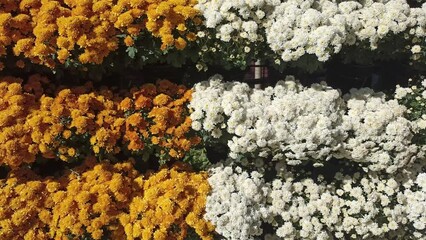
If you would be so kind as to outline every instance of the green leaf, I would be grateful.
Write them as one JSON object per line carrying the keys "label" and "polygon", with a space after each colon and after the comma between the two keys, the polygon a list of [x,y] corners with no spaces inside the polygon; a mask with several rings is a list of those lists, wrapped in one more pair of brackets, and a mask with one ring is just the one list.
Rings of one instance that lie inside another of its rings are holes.
{"label": "green leaf", "polygon": [[195,170],[199,171],[202,170],[206,170],[211,164],[207,156],[207,153],[205,148],[200,148],[202,149],[190,149],[190,150],[185,156],[183,160],[185,162],[190,164],[194,169]]}
{"label": "green leaf", "polygon": [[127,52],[129,57],[132,59],[134,59],[138,51],[137,48],[133,47],[135,46],[131,46],[127,48],[126,51]]}

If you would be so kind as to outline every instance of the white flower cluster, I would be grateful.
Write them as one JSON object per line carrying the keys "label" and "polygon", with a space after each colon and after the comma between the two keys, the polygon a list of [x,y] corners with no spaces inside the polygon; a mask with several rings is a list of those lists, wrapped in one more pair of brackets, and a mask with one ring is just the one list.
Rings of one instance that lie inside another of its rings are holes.
{"label": "white flower cluster", "polygon": [[308,160],[313,160],[318,166],[332,157],[343,158],[361,163],[371,170],[377,171],[385,170],[391,173],[409,163],[422,152],[412,141],[412,123],[403,117],[406,110],[394,100],[386,100],[383,94],[366,89],[355,91],[343,98],[338,90],[333,89],[322,84],[314,84],[310,87],[304,87],[297,82],[294,77],[288,76],[285,81],[279,81],[275,87],[268,87],[264,90],[251,88],[246,84],[237,82],[229,83],[221,83],[221,76],[215,75],[210,80],[195,85],[192,100],[189,107],[193,109],[191,116],[193,130],[202,131],[216,138],[220,138],[224,133],[231,136],[227,143],[230,150],[230,157],[236,159],[243,155],[250,157],[272,158],[274,160],[284,159],[288,165],[296,165]]}
{"label": "white flower cluster", "polygon": [[[392,179],[388,181],[379,180],[375,178],[368,178],[356,179],[356,176],[348,176],[336,175],[337,179],[332,184],[316,183],[312,178],[306,178],[300,181],[295,181],[291,179],[277,180],[273,182],[271,194],[272,200],[270,208],[272,212],[280,216],[285,223],[277,226],[276,234],[280,237],[294,239],[331,239],[330,234],[339,239],[345,239],[350,238],[354,239],[367,238],[371,236],[382,236],[393,230],[396,230],[403,217],[402,205],[391,206],[391,201],[395,197],[398,184]],[[385,223],[379,223],[381,218],[387,219]]]}
{"label": "white flower cluster", "polygon": [[[398,100],[408,108],[409,118],[413,121],[416,135],[417,139],[421,142],[425,142],[426,124],[426,80],[423,75],[418,84],[413,85],[413,79],[409,79],[410,87],[402,87],[397,84],[394,97]],[[426,148],[423,143],[423,148]]]}
{"label": "white flower cluster", "polygon": [[255,236],[260,236],[263,232],[261,225],[263,216],[266,216],[266,210],[263,206],[265,205],[267,192],[265,183],[261,174],[255,171],[250,173],[244,172],[238,167],[234,169],[231,166],[211,168],[210,175],[208,180],[212,190],[206,202],[206,212],[204,216],[206,220],[210,221],[216,225],[215,230],[227,239],[237,239],[246,240],[255,239]]}
{"label": "white flower cluster", "polygon": [[401,173],[397,177],[376,175],[372,172],[367,174],[358,172],[351,175],[345,175],[339,172],[335,176],[332,183],[326,183],[321,175],[317,178],[305,177],[300,180],[290,173],[286,174],[283,179],[276,179],[270,182],[265,182],[259,179],[257,172],[247,173],[238,168],[218,166],[211,170],[209,181],[212,185],[212,191],[207,200],[205,218],[213,223],[216,227],[216,231],[228,239],[260,239],[259,225],[267,223],[272,226],[273,232],[263,232],[264,236],[268,233],[268,239],[405,239],[426,239],[425,227],[426,221],[426,173],[415,174],[410,178]]}
{"label": "white flower cluster", "polygon": [[265,12],[265,9],[269,9],[266,3],[268,1],[258,0],[239,1],[219,0],[215,1],[203,0],[199,0],[195,8],[201,12],[205,18],[205,26],[208,28],[215,28],[217,33],[217,37],[223,41],[228,42],[232,40],[243,39],[251,42],[264,41],[264,31],[262,25],[266,23],[266,17],[269,12]]}
{"label": "white flower cluster", "polygon": [[242,154],[251,154],[255,156],[267,157],[273,155],[275,160],[285,158],[289,164],[298,164],[303,160],[316,159],[320,161],[329,159],[334,152],[340,148],[341,142],[345,137],[345,133],[338,128],[342,121],[343,109],[343,102],[338,91],[324,85],[316,84],[309,88],[304,87],[295,81],[293,77],[287,77],[285,81],[279,81],[275,87],[269,87],[264,90],[250,88],[247,84],[237,82],[229,83],[221,83],[221,76],[215,75],[207,82],[203,82],[195,85],[190,108],[194,109],[191,115],[193,129],[197,131],[203,130],[217,138],[221,136],[223,131],[233,136],[228,143],[232,157],[236,158]]}
{"label": "white flower cluster", "polygon": [[333,53],[338,53],[344,45],[354,45],[357,41],[369,40],[371,49],[377,48],[378,41],[384,38],[389,34],[397,34],[407,31],[417,37],[424,37],[426,24],[426,3],[420,8],[410,8],[406,0],[384,0],[380,1],[366,0],[362,4],[358,1],[312,0],[289,0],[285,1],[271,0],[200,0],[196,7],[206,19],[205,24],[207,28],[214,28],[219,39],[226,42],[242,39],[262,44],[267,40],[267,45],[285,61],[295,61],[305,54],[315,54],[320,61],[327,61]]}
{"label": "white flower cluster", "polygon": [[414,229],[414,235],[417,239],[426,238],[426,173],[420,173],[412,184],[414,185],[413,189],[409,189],[405,190],[403,194],[405,202],[407,206],[406,211],[408,220],[411,222]]}
{"label": "white flower cluster", "polygon": [[394,99],[401,100],[407,96],[408,94],[412,94],[413,93],[413,89],[409,88],[405,88],[400,86],[401,85],[397,85],[396,88],[394,97],[396,98]]}
{"label": "white flower cluster", "polygon": [[[219,100],[222,96],[225,90],[225,85],[221,83],[222,78],[220,75],[216,75],[211,77],[209,81],[200,82],[194,86],[194,91],[198,92],[192,95],[192,100],[190,104],[191,108],[194,110],[191,114],[192,124],[192,128],[197,131],[203,130],[211,133],[213,137],[218,138],[222,136],[222,132],[221,128],[223,128],[226,126],[224,122],[225,118],[224,111]],[[197,120],[204,120],[202,122]]]}
{"label": "white flower cluster", "polygon": [[352,89],[349,94],[345,96],[347,107],[347,112],[343,117],[343,129],[350,133],[344,144],[341,158],[346,158],[358,162],[367,163],[369,169],[375,171],[385,169],[387,173],[392,173],[411,162],[418,157],[419,148],[412,142],[413,134],[413,127],[411,122],[403,116],[407,109],[403,106],[398,104],[397,100],[386,100],[385,94],[381,93],[375,93],[372,89],[364,88],[358,90]]}
{"label": "white flower cluster", "polygon": [[[344,14],[339,9],[338,4],[330,1],[317,1],[311,0],[307,1],[295,0],[291,0],[278,3],[268,20],[269,27],[266,30],[266,38],[269,45],[272,50],[280,54],[283,61],[287,62],[296,60],[306,54],[315,54],[319,61],[327,61],[332,53],[336,53],[340,51],[346,38],[355,40],[354,36],[348,33]],[[356,9],[354,8],[348,11],[349,14]],[[347,2],[353,5],[357,2]]]}

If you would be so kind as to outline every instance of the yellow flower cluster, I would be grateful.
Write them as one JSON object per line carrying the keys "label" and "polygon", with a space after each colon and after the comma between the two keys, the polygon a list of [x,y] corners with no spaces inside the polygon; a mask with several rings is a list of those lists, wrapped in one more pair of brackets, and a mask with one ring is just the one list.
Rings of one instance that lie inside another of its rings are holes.
{"label": "yellow flower cluster", "polygon": [[118,35],[123,34],[127,35],[124,41],[125,46],[133,45],[133,37],[137,36],[143,31],[148,31],[152,36],[162,39],[161,49],[164,50],[168,47],[185,48],[188,40],[195,40],[195,34],[189,31],[186,26],[187,21],[193,19],[198,22],[198,11],[193,8],[197,0],[104,0],[28,0],[20,1],[0,0],[0,56],[6,55],[7,47],[11,48],[16,56],[22,55],[34,62],[51,67],[55,67],[54,55],[60,63],[64,63],[69,57],[76,58],[82,63],[91,63],[100,64],[109,53],[118,49],[120,42]]}
{"label": "yellow flower cluster", "polygon": [[[162,44],[161,49],[163,50],[170,46],[174,46],[178,49],[182,49],[185,48],[187,43],[185,39],[191,41],[195,40],[196,35],[192,32],[189,32],[186,25],[186,21],[192,19],[196,22],[200,22],[198,16],[199,12],[193,6],[197,4],[197,0],[149,0],[118,0],[117,5],[113,7],[112,11],[121,12],[114,24],[115,27],[121,29],[126,29],[127,33],[133,36],[137,35],[143,27],[154,35],[153,36],[161,38]],[[138,23],[135,23],[135,19],[144,19]]]}
{"label": "yellow flower cluster", "polygon": [[183,239],[190,226],[204,239],[211,239],[211,234],[214,229],[212,225],[203,219],[205,200],[210,189],[205,173],[193,173],[184,166],[175,166],[169,169],[164,168],[158,172],[150,173],[144,178],[134,169],[132,160],[121,163],[111,164],[106,162],[98,163],[89,157],[82,166],[73,169],[59,179],[47,178],[42,179],[38,177],[29,170],[23,168],[11,171],[7,179],[0,180],[0,213],[0,239],[41,239],[64,239],[68,236],[80,237],[85,233],[90,234],[93,239],[99,239],[108,234],[111,239],[133,239],[142,237],[142,239]]}
{"label": "yellow flower cluster", "polygon": [[48,189],[50,193],[49,203],[45,207],[52,209],[50,213],[48,225],[50,230],[49,237],[56,239],[62,239],[71,234],[75,236],[81,236],[86,232],[90,234],[94,239],[100,239],[104,234],[104,230],[116,235],[120,232],[123,233],[123,227],[119,225],[118,219],[118,215],[126,211],[133,196],[132,195],[140,191],[139,183],[142,182],[142,178],[138,176],[138,172],[134,169],[131,160],[123,163],[118,163],[114,165],[105,162],[97,164],[90,163],[93,167],[86,169],[83,168],[74,170],[69,174],[59,179],[58,184]]}
{"label": "yellow flower cluster", "polygon": [[90,141],[93,152],[97,154],[102,150],[108,153],[117,153],[121,150],[117,146],[117,142],[120,138],[122,134],[122,127],[125,121],[122,117],[122,113],[118,110],[118,106],[115,101],[118,96],[113,94],[110,90],[104,89],[97,92],[91,90],[90,83],[85,86],[62,89],[57,93],[55,97],[49,97],[44,95],[39,99],[40,107],[27,116],[26,123],[32,130],[32,141],[38,145],[40,153],[47,157],[54,157],[54,152],[59,152],[60,159],[66,161],[77,156],[79,152],[78,146],[72,146],[72,136],[91,136]]}
{"label": "yellow flower cluster", "polygon": [[46,158],[58,158],[64,161],[72,161],[93,155],[97,156],[114,155],[126,148],[133,153],[141,153],[145,150],[158,154],[162,160],[179,159],[194,146],[200,143],[201,139],[191,131],[191,122],[187,105],[191,99],[191,90],[166,80],[160,80],[155,84],[145,84],[139,88],[134,88],[126,93],[117,93],[105,87],[95,91],[90,81],[82,86],[67,88],[50,84],[47,78],[40,75],[31,75],[24,85],[22,79],[7,77],[0,78],[0,165],[6,165],[15,168],[24,163],[32,163],[38,154]]}
{"label": "yellow flower cluster", "polygon": [[187,233],[189,227],[193,228],[198,235],[203,239],[212,239],[211,234],[214,230],[214,226],[203,219],[207,193],[211,190],[207,180],[208,177],[206,173],[192,173],[182,166],[176,166],[171,169],[164,168],[158,172],[150,175],[143,183],[142,188],[143,194],[133,198],[129,208],[129,213],[123,213],[120,217],[120,222],[124,227],[126,235],[128,240],[137,239],[154,239],[158,240],[173,239],[184,239]]}
{"label": "yellow flower cluster", "polygon": [[139,150],[144,148],[144,145],[148,143],[161,148],[161,155],[169,156],[173,158],[182,158],[187,151],[193,146],[198,144],[202,140],[197,136],[190,136],[191,122],[187,106],[191,99],[192,90],[182,85],[178,85],[166,80],[158,80],[156,85],[152,84],[145,84],[138,89],[131,90],[133,96],[125,98],[120,104],[120,108],[130,116],[126,118],[126,124],[124,140],[129,142],[128,147],[129,150]]}
{"label": "yellow flower cluster", "polygon": [[35,161],[35,155],[37,152],[37,146],[31,139],[31,129],[25,124],[27,115],[36,107],[36,103],[34,95],[26,93],[22,90],[21,80],[13,77],[2,77],[0,80],[0,158],[0,164],[4,164],[13,167],[17,167],[23,162],[29,163]]}
{"label": "yellow flower cluster", "polygon": [[12,171],[9,175],[7,179],[0,180],[0,195],[2,196],[0,199],[0,239],[17,239],[31,240],[38,239],[40,240],[49,239],[48,234],[45,230],[46,225],[48,222],[45,216],[47,212],[44,206],[45,202],[48,202],[49,195],[46,189],[47,184],[50,184],[51,180],[47,179],[43,181],[28,169],[23,168],[17,171]]}

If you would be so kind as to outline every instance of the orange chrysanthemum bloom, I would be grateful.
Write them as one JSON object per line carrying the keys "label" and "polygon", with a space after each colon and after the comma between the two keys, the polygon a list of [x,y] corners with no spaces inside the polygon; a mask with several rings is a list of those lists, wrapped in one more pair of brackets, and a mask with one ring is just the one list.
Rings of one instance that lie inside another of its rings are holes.
{"label": "orange chrysanthemum bloom", "polygon": [[0,105],[0,164],[5,164],[13,168],[17,167],[23,163],[30,163],[35,160],[35,156],[38,151],[38,146],[32,142],[31,135],[32,129],[28,127],[25,123],[27,115],[31,113],[37,106],[34,96],[23,91],[21,84],[21,79],[9,77],[0,78],[0,94],[1,98]]}
{"label": "orange chrysanthemum bloom", "polygon": [[155,84],[145,84],[138,88],[132,89],[130,94],[124,99],[118,94],[105,87],[95,92],[91,83],[71,88],[52,86],[46,78],[39,75],[34,75],[29,77],[28,81],[23,85],[21,79],[10,77],[3,77],[0,86],[0,135],[0,163],[13,167],[17,167],[24,163],[30,163],[34,161],[37,155],[47,158],[58,158],[63,161],[69,162],[82,159],[90,155],[101,156],[117,154],[124,147],[139,154],[145,154],[144,150],[148,146],[149,153],[155,153],[161,157],[161,164],[172,159],[180,159],[194,146],[200,143],[200,139],[191,129],[191,121],[187,105],[191,98],[191,90],[166,80],[160,80]]}
{"label": "orange chrysanthemum bloom", "polygon": [[[90,88],[82,86],[69,89],[63,89],[58,92],[55,97],[42,96],[40,99],[40,108],[35,110],[28,115],[26,124],[33,130],[32,141],[40,146],[41,153],[58,152],[62,147],[69,148],[68,141],[75,141],[75,138],[80,139],[88,134],[90,137],[90,143],[86,143],[92,145],[93,153],[97,154],[103,151],[107,153],[116,153],[120,149],[116,147],[118,141],[122,136],[125,122],[122,111],[118,108],[118,102],[114,100],[116,96],[107,91],[103,90],[100,92],[91,92]],[[60,159],[67,161],[77,156],[76,153],[80,153],[78,150],[61,153]],[[74,140],[70,139],[74,136]]]}
{"label": "orange chrysanthemum bloom", "polygon": [[23,168],[10,172],[7,178],[0,180],[0,193],[2,197],[0,200],[0,224],[1,228],[0,235],[0,239],[8,239],[12,240],[25,239],[33,239],[48,240],[50,235],[45,231],[51,219],[51,215],[49,211],[44,208],[44,203],[48,201],[49,195],[46,190],[46,185],[51,181],[47,179],[43,181],[28,169]]}
{"label": "orange chrysanthemum bloom", "polygon": [[35,63],[54,68],[56,63],[65,63],[68,59],[77,60],[84,64],[88,63],[101,64],[105,58],[122,44],[117,36],[121,34],[129,35],[124,39],[125,46],[134,46],[134,38],[144,31],[148,32],[155,38],[160,38],[162,43],[161,49],[173,48],[180,49],[185,48],[187,40],[193,41],[196,36],[187,29],[186,23],[191,20],[198,21],[199,12],[195,8],[196,0],[182,1],[171,0],[165,1],[127,0],[115,0],[79,1],[74,0],[60,1],[44,1],[26,0],[17,2],[9,1],[1,3],[0,18],[0,57],[6,55],[8,48],[13,49],[14,55],[24,57]]}
{"label": "orange chrysanthemum bloom", "polygon": [[124,140],[128,143],[128,150],[143,150],[137,148],[143,146],[147,143],[155,145],[160,150],[159,154],[165,159],[172,158],[178,159],[183,157],[185,153],[193,146],[199,143],[191,133],[189,111],[186,107],[191,98],[191,91],[181,85],[177,85],[167,80],[158,80],[156,85],[150,84],[145,84],[138,89],[132,89],[133,98],[126,98],[120,103],[120,107],[131,113],[127,115],[126,122],[126,128],[124,136]]}
{"label": "orange chrysanthemum bloom", "polygon": [[[100,239],[106,236],[106,231],[112,240],[130,239],[185,239],[188,228],[193,228],[202,239],[212,239],[213,225],[203,219],[205,208],[206,198],[210,190],[206,173],[193,173],[186,165],[176,165],[171,168],[164,168],[157,172],[152,172],[143,177],[133,168],[134,160],[130,159],[122,163],[111,164],[107,162],[99,163],[93,158],[87,158],[83,164],[68,171],[62,176],[58,178],[47,177],[43,179],[27,168],[21,168],[11,171],[6,179],[0,179],[0,194],[5,197],[0,198],[0,238],[13,240],[28,239],[65,239],[72,235],[79,236],[87,233],[94,239]],[[172,226],[179,226],[178,231]]]}
{"label": "orange chrysanthemum bloom", "polygon": [[165,94],[160,94],[156,96],[153,100],[154,105],[157,106],[164,106],[168,104],[172,99],[171,97]]}
{"label": "orange chrysanthemum bloom", "polygon": [[130,36],[126,36],[126,38],[124,40],[125,45],[129,47],[134,45],[134,41],[132,37]]}
{"label": "orange chrysanthemum bloom", "polygon": [[66,184],[52,194],[51,209],[52,220],[50,223],[50,229],[49,233],[52,238],[61,238],[69,234],[80,236],[86,231],[91,235],[93,239],[101,239],[104,233],[103,229],[110,229],[114,231],[121,227],[117,222],[119,215],[126,210],[134,194],[140,190],[134,179],[140,178],[138,173],[133,167],[131,162],[127,161],[113,165],[106,163],[97,164],[93,167],[87,168],[75,169],[59,181]]}
{"label": "orange chrysanthemum bloom", "polygon": [[[129,208],[129,213],[122,214],[119,218],[120,222],[123,226],[128,239],[185,239],[189,227],[193,228],[202,239],[212,239],[212,233],[215,227],[203,219],[204,208],[207,195],[210,190],[206,173],[195,173],[188,171],[188,169],[182,165],[176,165],[170,169],[164,168],[159,171],[147,177],[143,184],[142,194],[133,198]],[[178,226],[179,231],[173,231],[171,226]]]}

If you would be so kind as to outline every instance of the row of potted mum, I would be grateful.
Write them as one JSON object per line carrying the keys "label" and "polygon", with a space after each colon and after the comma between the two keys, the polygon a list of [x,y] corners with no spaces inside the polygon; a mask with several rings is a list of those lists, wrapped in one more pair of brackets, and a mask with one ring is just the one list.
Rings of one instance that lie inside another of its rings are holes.
{"label": "row of potted mum", "polygon": [[[27,1],[18,4],[9,2],[2,5],[4,10],[0,13],[0,31],[3,35],[1,51],[2,61],[1,67],[8,71],[13,65],[22,68],[32,68],[32,63],[49,67],[57,73],[63,68],[99,74],[99,68],[106,70],[134,67],[140,68],[149,64],[166,62],[179,67],[186,62],[193,64],[199,70],[206,70],[209,66],[216,65],[245,68],[255,59],[280,69],[294,66],[307,71],[313,71],[337,54],[339,61],[371,62],[372,60],[389,59],[402,59],[424,68],[425,56],[425,5],[404,0],[374,1],[344,1],[340,2],[326,1],[250,1],[246,2],[224,1],[203,1],[155,1],[151,2],[137,1],[130,3],[125,1],[70,3]],[[361,49],[364,54],[358,54]]]}

